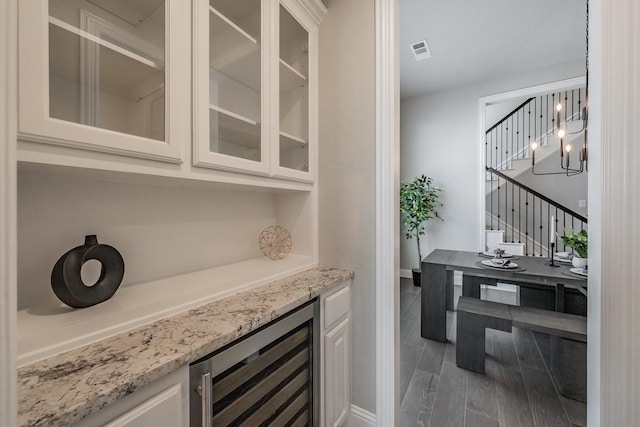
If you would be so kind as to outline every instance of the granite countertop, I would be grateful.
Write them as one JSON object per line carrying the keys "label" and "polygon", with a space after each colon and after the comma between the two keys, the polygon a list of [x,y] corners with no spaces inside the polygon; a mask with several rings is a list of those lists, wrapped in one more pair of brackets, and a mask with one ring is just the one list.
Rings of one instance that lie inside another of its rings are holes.
{"label": "granite countertop", "polygon": [[216,350],[297,307],[339,284],[353,277],[353,271],[328,267],[317,267],[204,305],[67,352],[18,368],[18,426],[63,426],[71,424],[146,385]]}

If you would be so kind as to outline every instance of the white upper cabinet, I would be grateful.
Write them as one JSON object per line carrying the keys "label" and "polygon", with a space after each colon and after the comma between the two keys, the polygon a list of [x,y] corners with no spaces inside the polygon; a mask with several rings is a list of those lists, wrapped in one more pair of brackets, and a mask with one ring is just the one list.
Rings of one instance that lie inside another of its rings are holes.
{"label": "white upper cabinet", "polygon": [[19,105],[19,132],[22,139],[91,150],[173,162],[181,162],[184,133],[188,129],[189,85],[188,4],[181,0],[48,0],[48,1],[19,1]]}
{"label": "white upper cabinet", "polygon": [[[317,155],[317,66],[318,26],[326,9],[320,0],[27,0],[19,2],[19,105],[20,161],[79,166],[211,180],[240,181],[249,175],[266,177],[266,185],[280,185],[287,181],[302,185],[315,182]],[[110,154],[175,163],[179,165],[128,160]],[[44,147],[33,142],[51,144],[65,148]],[[228,171],[243,174],[230,178]],[[87,154],[86,150],[101,153]]]}
{"label": "white upper cabinet", "polygon": [[194,0],[193,16],[194,28],[194,164],[198,166],[226,169],[303,181],[313,181],[317,128],[317,21],[313,17],[312,10],[322,10],[323,6],[317,2],[262,0]]}

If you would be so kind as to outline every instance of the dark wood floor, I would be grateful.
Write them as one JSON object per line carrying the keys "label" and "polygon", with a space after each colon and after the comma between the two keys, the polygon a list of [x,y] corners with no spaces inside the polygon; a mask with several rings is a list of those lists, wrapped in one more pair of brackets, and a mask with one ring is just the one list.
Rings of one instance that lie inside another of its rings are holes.
{"label": "dark wood floor", "polygon": [[424,339],[420,336],[420,287],[414,287],[410,279],[402,278],[401,282],[400,393],[400,426],[461,427],[515,427],[586,426],[586,404],[565,398],[558,394],[547,369],[549,340],[548,336],[514,328],[513,333],[491,330],[487,330],[487,343],[486,376],[458,368],[455,364],[455,313],[448,313],[448,344]]}

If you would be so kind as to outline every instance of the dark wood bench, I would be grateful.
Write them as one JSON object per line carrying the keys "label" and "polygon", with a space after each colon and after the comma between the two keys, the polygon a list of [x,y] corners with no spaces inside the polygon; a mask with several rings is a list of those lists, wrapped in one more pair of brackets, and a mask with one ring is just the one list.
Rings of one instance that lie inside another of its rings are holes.
{"label": "dark wood bench", "polygon": [[511,332],[513,327],[549,334],[551,338],[550,371],[562,395],[573,399],[586,402],[586,384],[587,370],[586,359],[587,321],[586,317],[563,313],[526,307],[514,306],[461,296],[458,302],[457,315],[456,363],[459,367],[480,373],[485,373],[485,346],[486,328]]}

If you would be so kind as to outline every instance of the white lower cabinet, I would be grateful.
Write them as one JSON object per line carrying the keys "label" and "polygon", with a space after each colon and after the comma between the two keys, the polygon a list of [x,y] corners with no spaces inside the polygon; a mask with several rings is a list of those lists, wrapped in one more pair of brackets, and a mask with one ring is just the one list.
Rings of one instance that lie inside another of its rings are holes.
{"label": "white lower cabinet", "polygon": [[179,370],[156,381],[117,401],[98,412],[93,414],[73,426],[76,427],[103,426],[110,427],[144,427],[157,426],[188,427],[189,423],[188,414],[188,367],[186,366]]}
{"label": "white lower cabinet", "polygon": [[325,335],[325,406],[324,410],[325,416],[326,426],[341,426],[347,418],[350,410],[350,335],[350,319],[346,318],[337,326]]}
{"label": "white lower cabinet", "polygon": [[351,377],[350,372],[351,358],[350,331],[351,327],[350,316],[350,281],[346,283],[327,295],[323,295],[321,299],[321,324],[323,329],[322,362],[321,425],[327,427],[347,425],[350,412],[351,390]]}

